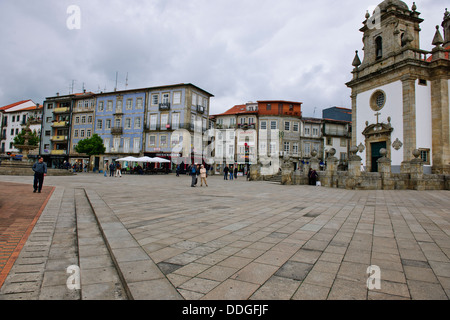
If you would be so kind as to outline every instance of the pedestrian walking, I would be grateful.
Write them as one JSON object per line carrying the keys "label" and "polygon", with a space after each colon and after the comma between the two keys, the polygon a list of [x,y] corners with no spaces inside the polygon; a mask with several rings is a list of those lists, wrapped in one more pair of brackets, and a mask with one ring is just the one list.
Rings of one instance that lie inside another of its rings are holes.
{"label": "pedestrian walking", "polygon": [[118,162],[116,162],[116,167],[115,165],[116,172],[115,176],[117,177],[119,177],[117,176],[122,177],[121,170],[121,164]]}
{"label": "pedestrian walking", "polygon": [[103,167],[104,173],[104,177],[107,177],[107,173],[109,165],[108,166],[108,161],[106,161],[104,165],[104,169]]}
{"label": "pedestrian walking", "polygon": [[196,168],[196,174],[195,185],[197,185],[198,179],[198,178],[200,175],[200,166],[199,164],[195,166]]}
{"label": "pedestrian walking", "polygon": [[43,157],[39,157],[38,162],[34,163],[32,169],[34,172],[34,180],[33,184],[34,190],[33,192],[36,193],[37,190],[40,194],[42,189],[44,178],[47,172],[47,167],[46,163],[43,162]]}
{"label": "pedestrian walking", "polygon": [[110,177],[114,177],[115,167],[115,166],[114,162],[111,162],[110,166],[109,164]]}
{"label": "pedestrian walking", "polygon": [[229,170],[228,166],[226,165],[224,169],[224,180],[228,180],[228,176]]}
{"label": "pedestrian walking", "polygon": [[201,184],[200,186],[204,185],[203,184],[203,182],[205,183],[206,187],[208,186],[207,181],[207,172],[206,168],[202,165],[201,164],[200,175],[201,180]]}
{"label": "pedestrian walking", "polygon": [[197,178],[197,170],[195,165],[192,165],[190,169],[189,175],[190,173],[191,177],[191,187],[195,187],[196,182]]}
{"label": "pedestrian walking", "polygon": [[238,170],[237,166],[235,166],[234,171],[234,178],[237,179],[237,176]]}
{"label": "pedestrian walking", "polygon": [[233,169],[234,168],[230,167],[229,174],[230,180],[233,180]]}

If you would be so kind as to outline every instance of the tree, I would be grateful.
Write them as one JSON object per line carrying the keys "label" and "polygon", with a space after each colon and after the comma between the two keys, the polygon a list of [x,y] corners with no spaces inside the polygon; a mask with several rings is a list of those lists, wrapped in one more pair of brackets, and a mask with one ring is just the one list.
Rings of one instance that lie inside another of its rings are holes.
{"label": "tree", "polygon": [[[36,130],[29,132],[28,145],[33,146],[38,146],[40,141],[40,138],[37,133]],[[26,144],[25,143],[25,137],[26,131],[24,130],[22,130],[18,135],[14,137],[13,144],[18,146]]]}
{"label": "tree", "polygon": [[84,139],[79,141],[77,146],[75,147],[75,151],[78,153],[82,153],[86,154],[90,156],[95,155],[104,154],[106,149],[104,147],[102,138],[97,134],[95,134],[90,138]]}

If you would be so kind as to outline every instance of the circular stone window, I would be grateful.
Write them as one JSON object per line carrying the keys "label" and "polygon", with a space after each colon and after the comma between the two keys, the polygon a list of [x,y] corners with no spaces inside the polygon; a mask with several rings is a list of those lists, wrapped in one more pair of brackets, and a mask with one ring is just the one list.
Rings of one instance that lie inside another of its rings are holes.
{"label": "circular stone window", "polygon": [[386,96],[384,92],[380,90],[376,90],[372,95],[370,99],[370,106],[372,110],[377,111],[381,110],[384,106],[386,101]]}

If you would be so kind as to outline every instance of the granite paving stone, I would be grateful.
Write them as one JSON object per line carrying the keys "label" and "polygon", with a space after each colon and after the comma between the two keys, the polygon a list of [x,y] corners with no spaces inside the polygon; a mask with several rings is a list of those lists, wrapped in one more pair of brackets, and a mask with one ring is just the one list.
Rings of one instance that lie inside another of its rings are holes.
{"label": "granite paving stone", "polygon": [[[142,176],[124,174],[122,178],[107,178],[95,173],[81,173],[72,176],[46,177],[46,184],[53,192],[0,288],[0,299],[59,299],[68,300],[127,299],[246,300],[355,299],[359,300],[450,299],[450,215],[448,191],[385,190],[372,191],[303,186],[285,186],[267,181],[225,180],[219,176],[208,176],[209,188],[190,188],[190,176],[160,175]],[[0,263],[6,263],[14,245],[1,243],[5,237],[15,241],[21,238],[0,225]],[[82,290],[70,290],[67,285],[66,267],[80,265]],[[368,288],[368,266],[379,266],[381,288]],[[1,183],[19,184],[29,189],[29,177],[0,176]],[[24,231],[23,221],[18,220],[10,226]]]}

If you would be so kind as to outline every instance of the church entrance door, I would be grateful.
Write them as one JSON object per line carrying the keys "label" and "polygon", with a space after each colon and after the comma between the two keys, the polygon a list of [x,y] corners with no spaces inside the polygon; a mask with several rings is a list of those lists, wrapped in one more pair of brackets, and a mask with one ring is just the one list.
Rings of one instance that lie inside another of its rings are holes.
{"label": "church entrance door", "polygon": [[386,148],[386,141],[381,141],[383,142],[375,142],[371,143],[371,172],[378,172],[378,165],[377,161],[380,157],[381,159],[380,149],[385,148]]}

